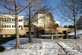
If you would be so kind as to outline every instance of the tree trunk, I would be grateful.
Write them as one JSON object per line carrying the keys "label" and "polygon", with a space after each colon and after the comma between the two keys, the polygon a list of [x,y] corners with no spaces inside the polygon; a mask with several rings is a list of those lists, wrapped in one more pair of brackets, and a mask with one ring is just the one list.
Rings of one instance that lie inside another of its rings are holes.
{"label": "tree trunk", "polygon": [[76,15],[75,8],[75,4],[74,0],[72,0],[73,7],[73,11],[74,23],[74,39],[76,39],[76,28],[77,30],[76,25]]}
{"label": "tree trunk", "polygon": [[0,19],[1,20],[0,23],[0,36],[2,33],[2,27],[3,29],[2,19]]}
{"label": "tree trunk", "polygon": [[76,19],[74,15],[74,39],[76,39],[76,28],[77,30],[76,25]]}
{"label": "tree trunk", "polygon": [[29,41],[27,42],[31,43],[32,42],[31,31],[31,11],[30,2],[29,4]]}
{"label": "tree trunk", "polygon": [[14,0],[15,10],[15,26],[16,38],[16,48],[20,48],[20,43],[19,34],[19,30],[18,19],[18,14],[17,9],[16,0]]}
{"label": "tree trunk", "polygon": [[15,19],[16,19],[15,23],[16,27],[16,48],[20,48],[20,43],[19,34],[19,30],[18,19],[18,15],[15,15]]}

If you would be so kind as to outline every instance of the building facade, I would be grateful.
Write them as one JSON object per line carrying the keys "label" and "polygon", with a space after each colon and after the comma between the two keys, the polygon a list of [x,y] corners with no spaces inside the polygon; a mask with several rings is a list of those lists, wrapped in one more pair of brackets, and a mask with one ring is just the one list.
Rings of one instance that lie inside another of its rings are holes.
{"label": "building facade", "polygon": [[[15,34],[15,16],[13,15],[0,15],[0,28],[1,32],[0,30],[1,33],[0,34],[3,35],[10,35],[8,34],[12,35],[10,34]],[[18,16],[18,21],[19,29],[19,34],[22,34],[20,32],[22,32],[24,27],[24,16]]]}
{"label": "building facade", "polygon": [[32,23],[38,27],[42,27],[46,32],[55,32],[56,26],[56,21],[55,23],[54,18],[52,14],[50,13],[45,14],[41,13],[38,13],[34,18],[35,22]]}

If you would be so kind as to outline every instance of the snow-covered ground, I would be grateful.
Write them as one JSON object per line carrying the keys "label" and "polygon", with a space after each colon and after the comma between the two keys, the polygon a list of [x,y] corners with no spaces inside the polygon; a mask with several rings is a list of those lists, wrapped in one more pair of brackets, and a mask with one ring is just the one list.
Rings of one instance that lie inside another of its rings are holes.
{"label": "snow-covered ground", "polygon": [[[13,40],[1,45],[2,46],[6,49],[5,50],[15,49],[16,43],[16,39]],[[20,41],[21,46],[22,45],[27,43],[28,42],[28,38],[21,38]]]}
{"label": "snow-covered ground", "polygon": [[[77,51],[82,53],[82,39],[71,39],[69,40],[61,40],[61,42],[70,47],[74,50],[78,50]],[[59,40],[58,42],[60,42]]]}
{"label": "snow-covered ground", "polygon": [[13,40],[6,43],[1,46],[3,46],[7,49],[5,51],[0,53],[0,55],[66,55],[66,50],[68,55],[69,52],[69,54],[78,55],[82,55],[82,40],[80,39],[72,40],[74,39],[70,40],[57,40],[43,39],[39,39],[33,38],[32,41],[33,39],[33,43],[28,43],[28,38],[22,38],[20,39],[21,47],[20,49],[15,49],[16,44],[16,40]]}
{"label": "snow-covered ground", "polygon": [[[77,30],[76,33],[77,37],[80,37],[82,40],[82,30]],[[72,32],[67,35],[71,36],[74,36],[74,32]]]}
{"label": "snow-covered ground", "polygon": [[78,55],[82,55],[82,53],[75,49],[73,49],[64,43],[62,42],[58,42],[62,47],[63,48],[65,49],[66,54],[70,55],[71,54]]}
{"label": "snow-covered ground", "polygon": [[[46,39],[32,39],[33,41],[33,43],[25,43],[29,40],[25,38],[26,39],[22,38],[20,40],[21,45],[21,49],[14,49],[16,44],[16,41],[15,43],[16,40],[14,40],[10,41],[5,44],[1,45],[3,46],[7,49],[5,51],[0,53],[0,55],[52,55],[65,54],[61,47],[56,43],[55,42],[54,40]],[[25,45],[23,42],[24,39]]]}

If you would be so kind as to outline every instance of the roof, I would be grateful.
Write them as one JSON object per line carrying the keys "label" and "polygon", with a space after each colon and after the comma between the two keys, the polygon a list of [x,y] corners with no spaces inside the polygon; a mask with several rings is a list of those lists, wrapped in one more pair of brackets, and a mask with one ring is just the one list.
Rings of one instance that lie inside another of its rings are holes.
{"label": "roof", "polygon": [[[6,18],[4,17],[9,18],[15,18],[15,15],[8,15],[0,14],[0,18],[3,18],[1,17]],[[20,18],[20,19],[25,17],[23,16],[19,16],[18,14],[18,18]]]}

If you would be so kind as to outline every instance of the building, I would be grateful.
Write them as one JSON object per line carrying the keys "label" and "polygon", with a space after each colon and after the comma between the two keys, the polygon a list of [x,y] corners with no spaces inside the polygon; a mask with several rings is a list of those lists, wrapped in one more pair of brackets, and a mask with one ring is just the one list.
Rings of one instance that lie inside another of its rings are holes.
{"label": "building", "polygon": [[33,25],[38,26],[36,27],[41,27],[47,32],[55,32],[56,26],[56,21],[55,23],[54,18],[53,16],[50,12],[46,14],[42,13],[38,13],[37,16],[36,14],[34,18],[35,22],[34,20]]}
{"label": "building", "polygon": [[56,27],[56,32],[59,33],[63,33],[63,31],[67,31],[65,32],[69,33],[71,32],[71,29],[69,28],[64,28],[58,27],[57,29]]}
{"label": "building", "polygon": [[[45,30],[46,33],[54,33],[56,29],[57,24],[55,20],[54,22],[54,17],[53,16],[50,12],[46,14],[42,13],[39,13],[34,16],[32,20],[31,18],[31,24],[32,22],[31,26],[32,24],[31,28],[32,26],[31,30],[32,32],[37,30],[39,28]],[[28,21],[25,22],[26,25],[24,26],[28,26]],[[28,32],[28,31],[27,30],[27,32]]]}
{"label": "building", "polygon": [[[39,29],[39,27],[45,30],[46,34],[48,31],[48,33],[52,32],[50,33],[55,32],[56,28],[56,21],[55,23],[54,18],[53,16],[50,12],[46,14],[40,13],[39,13],[36,15],[35,16],[33,20],[32,19],[33,23],[32,21],[32,26],[31,30],[33,33],[38,26]],[[6,35],[7,36],[15,34],[15,16],[13,15],[0,15],[0,35],[4,35],[5,36]],[[18,19],[19,29],[19,34],[22,35],[26,35],[26,32],[28,32],[28,21],[25,21],[24,23],[24,16],[18,16],[19,21]],[[35,28],[35,29],[34,30],[34,28]]]}
{"label": "building", "polygon": [[[1,27],[0,28],[1,32],[0,30],[0,35],[5,35],[3,36],[7,35],[11,35],[15,34],[15,16],[13,15],[0,15],[0,25]],[[19,33],[20,35],[24,35],[25,34],[24,29],[24,16],[18,16],[18,21],[19,29]]]}

